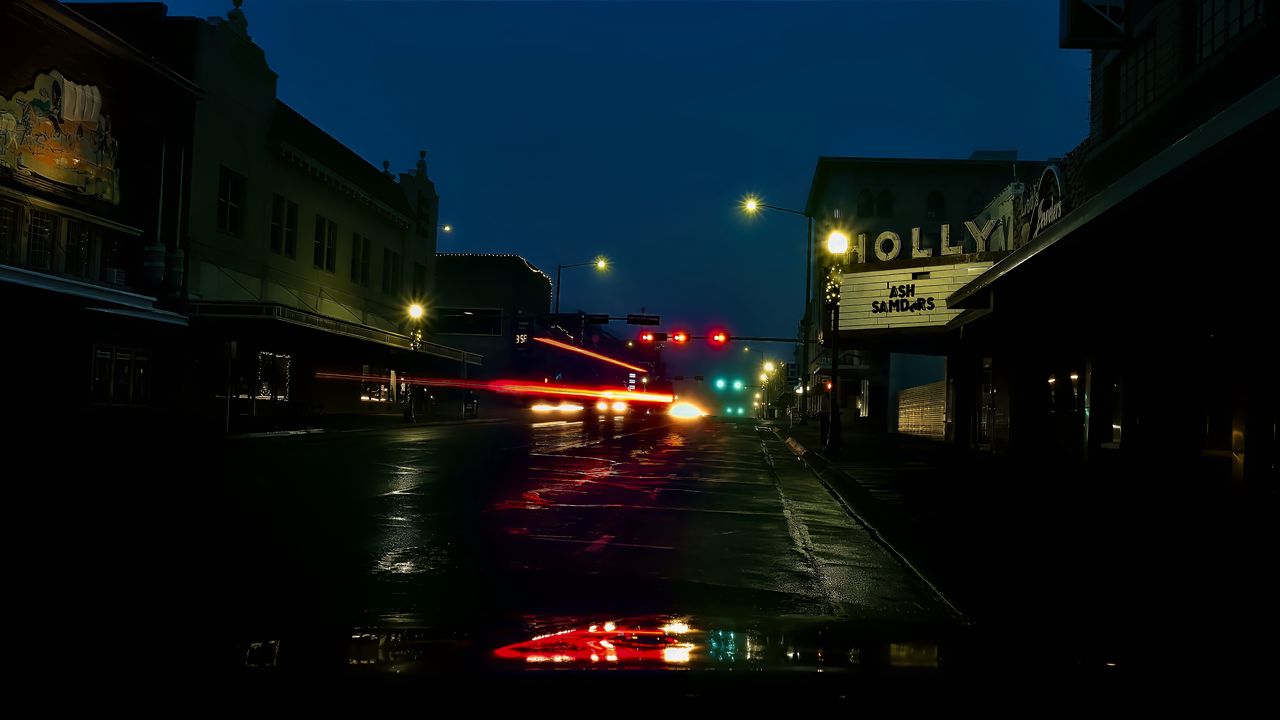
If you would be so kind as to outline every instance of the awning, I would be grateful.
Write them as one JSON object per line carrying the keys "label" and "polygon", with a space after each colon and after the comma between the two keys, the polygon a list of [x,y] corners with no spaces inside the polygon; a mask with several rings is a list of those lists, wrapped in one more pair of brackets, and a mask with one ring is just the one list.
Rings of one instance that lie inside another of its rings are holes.
{"label": "awning", "polygon": [[93,283],[69,277],[61,276],[0,264],[0,283],[7,283],[49,292],[77,297],[96,302],[137,309],[143,311],[154,311],[156,298],[124,290]]}
{"label": "awning", "polygon": [[947,297],[947,306],[953,308],[980,308],[989,306],[989,291],[996,282],[1145,188],[1216,145],[1280,108],[1280,76],[1265,83],[1136,168],[1066,215],[1036,239],[1017,249],[972,281]]}
{"label": "awning", "polygon": [[184,327],[189,325],[186,317],[170,311],[160,310],[145,310],[93,307],[88,310],[132,318]]}
{"label": "awning", "polygon": [[274,303],[236,302],[195,302],[189,306],[190,316],[195,317],[252,320],[273,320],[309,328],[333,334],[448,359],[461,361],[478,366],[482,365],[483,356],[445,345],[424,341],[417,343],[410,336],[333,318],[327,316]]}

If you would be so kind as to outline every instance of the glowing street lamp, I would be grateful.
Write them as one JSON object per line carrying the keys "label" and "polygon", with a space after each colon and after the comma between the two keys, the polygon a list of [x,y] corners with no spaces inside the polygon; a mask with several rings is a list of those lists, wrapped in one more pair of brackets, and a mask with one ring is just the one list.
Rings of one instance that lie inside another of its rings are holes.
{"label": "glowing street lamp", "polygon": [[410,318],[414,320],[419,320],[425,315],[425,309],[421,304],[413,303],[408,306],[407,312]]}
{"label": "glowing street lamp", "polygon": [[774,372],[776,368],[775,364],[770,361],[766,361],[763,367],[766,373],[770,373]]}
{"label": "glowing street lamp", "polygon": [[594,266],[597,271],[602,272],[607,272],[609,268],[609,262],[607,258],[603,256],[598,256],[593,260],[579,263],[565,264],[561,264],[557,265],[557,271],[555,287],[554,314],[559,314],[559,304],[561,284],[561,271],[566,268],[589,266]]}
{"label": "glowing street lamp", "polygon": [[830,425],[825,449],[830,453],[837,452],[841,443],[841,423],[838,388],[839,380],[839,333],[840,329],[839,314],[840,307],[839,298],[839,279],[845,255],[848,251],[849,241],[848,235],[838,229],[832,229],[827,238],[827,249],[831,257],[832,270],[836,276],[836,285],[830,296],[832,309],[831,348],[831,380],[828,384],[830,395]]}
{"label": "glowing street lamp", "polygon": [[450,233],[453,232],[454,227],[450,224],[438,224],[436,227],[446,233]]}

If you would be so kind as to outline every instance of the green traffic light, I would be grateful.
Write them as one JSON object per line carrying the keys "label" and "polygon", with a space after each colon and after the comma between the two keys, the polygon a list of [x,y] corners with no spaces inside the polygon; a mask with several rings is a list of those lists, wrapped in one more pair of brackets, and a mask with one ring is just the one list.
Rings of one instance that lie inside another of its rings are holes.
{"label": "green traffic light", "polygon": [[741,391],[744,386],[743,380],[733,380],[733,389],[736,391]]}
{"label": "green traffic light", "polygon": [[723,378],[719,378],[715,380],[715,387],[719,390],[723,390],[726,386],[726,382]]}

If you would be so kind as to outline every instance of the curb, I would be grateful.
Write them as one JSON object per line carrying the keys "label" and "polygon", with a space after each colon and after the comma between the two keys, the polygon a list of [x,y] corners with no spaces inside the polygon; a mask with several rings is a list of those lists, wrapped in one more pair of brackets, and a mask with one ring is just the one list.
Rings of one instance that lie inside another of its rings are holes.
{"label": "curb", "polygon": [[[779,428],[770,426],[769,430],[788,447],[850,516],[867,530],[873,539],[929,587],[961,624],[970,626],[974,622],[953,603],[947,594],[915,563],[897,546],[910,543],[894,543],[881,528],[886,527],[893,528],[888,532],[900,538],[909,536],[908,524],[877,511],[883,504],[863,488],[857,480],[840,469],[829,459],[819,453],[809,450],[792,436],[784,436]],[[843,493],[832,484],[831,476],[843,478],[842,487],[847,490]],[[868,509],[874,514],[875,518],[868,518]],[[861,510],[855,509],[855,503]]]}

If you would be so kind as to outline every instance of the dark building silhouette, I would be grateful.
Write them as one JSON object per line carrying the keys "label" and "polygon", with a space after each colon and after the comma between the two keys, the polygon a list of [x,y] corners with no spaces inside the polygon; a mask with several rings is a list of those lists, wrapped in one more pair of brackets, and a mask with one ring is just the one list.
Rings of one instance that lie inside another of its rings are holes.
{"label": "dark building silhouette", "polygon": [[948,297],[949,306],[963,310],[956,345],[948,364],[954,402],[950,435],[960,445],[1026,458],[1057,471],[1082,469],[1112,481],[1112,487],[1146,483],[1163,490],[1194,488],[1223,494],[1266,495],[1276,492],[1277,359],[1273,312],[1277,251],[1268,214],[1274,183],[1265,180],[1276,161],[1280,86],[1275,12],[1271,3],[1222,0],[1192,2],[1129,2],[1119,35],[1092,51],[1090,136],[1064,159],[1058,179],[1059,211],[1043,191],[1039,210],[1057,218],[1045,230]]}
{"label": "dark building silhouette", "polygon": [[120,36],[61,4],[36,0],[17,0],[0,6],[5,61],[0,69],[0,302],[6,307],[4,358],[0,364],[15,390],[7,406],[20,412],[119,425],[155,421],[180,408],[180,388],[187,379],[186,318],[182,315],[189,214],[184,185],[192,157],[191,126],[200,90],[189,78],[164,66]]}

